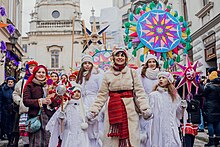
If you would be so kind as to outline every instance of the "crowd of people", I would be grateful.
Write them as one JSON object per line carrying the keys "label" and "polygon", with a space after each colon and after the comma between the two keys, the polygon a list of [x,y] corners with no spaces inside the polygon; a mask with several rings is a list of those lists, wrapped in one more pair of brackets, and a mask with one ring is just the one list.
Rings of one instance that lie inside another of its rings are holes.
{"label": "crowd of people", "polygon": [[206,146],[220,145],[220,99],[220,79],[218,75],[217,69],[211,67],[208,71],[208,78],[203,76],[197,81],[199,88],[193,86],[190,94],[185,91],[186,100],[181,98],[184,92],[181,88],[177,90],[175,87],[179,82],[181,77],[174,77],[170,72],[162,71],[156,56],[149,54],[146,59],[146,62],[138,69],[133,69],[128,67],[128,55],[126,49],[118,49],[112,52],[112,65],[109,70],[104,72],[95,66],[90,55],[84,55],[81,60],[81,66],[79,70],[74,72],[69,76],[64,73],[61,77],[55,70],[48,75],[48,70],[44,65],[40,65],[35,61],[31,61],[27,62],[25,76],[17,82],[13,77],[7,77],[5,81],[0,88],[0,118],[1,128],[0,137],[9,141],[7,146],[18,146],[18,141],[21,138],[25,147],[108,147],[181,147],[183,143],[187,147],[193,147],[195,137],[199,131],[204,131],[204,124],[208,126],[209,141]]}

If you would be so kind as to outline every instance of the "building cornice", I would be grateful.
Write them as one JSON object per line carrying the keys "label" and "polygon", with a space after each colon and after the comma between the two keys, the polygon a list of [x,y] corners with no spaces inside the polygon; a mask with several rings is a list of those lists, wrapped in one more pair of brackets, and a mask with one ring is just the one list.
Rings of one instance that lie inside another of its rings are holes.
{"label": "building cornice", "polygon": [[[36,36],[34,35],[39,36],[47,36],[48,34],[48,36],[52,35],[50,36],[57,35],[72,35],[72,31],[68,30],[64,31],[38,31],[28,32],[27,35],[30,36]],[[75,31],[76,36],[77,34],[77,32],[79,31]]]}
{"label": "building cornice", "polygon": [[194,15],[197,16],[199,18],[200,18],[204,17],[207,13],[208,12],[214,7],[214,2],[208,2],[199,12]]}
{"label": "building cornice", "polygon": [[220,13],[217,15],[211,20],[196,31],[191,35],[192,41],[196,39],[205,33],[209,30],[211,29],[219,23],[220,17]]}
{"label": "building cornice", "polygon": [[37,6],[34,7],[38,7],[46,5],[46,6],[53,5],[71,5],[75,7],[79,7],[80,9],[80,4],[79,3],[67,2],[61,2],[63,3],[58,2],[50,3],[46,2],[42,2],[35,5]]}

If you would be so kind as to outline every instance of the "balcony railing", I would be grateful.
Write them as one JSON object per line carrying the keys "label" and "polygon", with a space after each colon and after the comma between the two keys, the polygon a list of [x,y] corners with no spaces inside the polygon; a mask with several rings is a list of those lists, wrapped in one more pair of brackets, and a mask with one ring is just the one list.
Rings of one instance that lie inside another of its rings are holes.
{"label": "balcony railing", "polygon": [[37,22],[37,28],[63,28],[72,27],[72,21],[57,21],[49,22],[51,21],[47,21],[45,22]]}

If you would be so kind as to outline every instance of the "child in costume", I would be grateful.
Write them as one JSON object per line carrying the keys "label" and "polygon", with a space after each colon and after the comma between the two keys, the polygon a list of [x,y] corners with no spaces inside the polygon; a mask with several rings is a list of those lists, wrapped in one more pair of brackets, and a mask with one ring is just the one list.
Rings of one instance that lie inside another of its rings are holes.
{"label": "child in costume", "polygon": [[[88,125],[85,119],[85,110],[82,98],[81,97],[81,86],[77,84],[70,88],[71,92],[70,93],[71,98],[70,100],[65,102],[64,107],[64,111],[61,111],[61,108],[59,108],[49,121],[46,127],[46,129],[50,131],[51,135],[50,141],[49,143],[49,147],[56,147],[58,143],[58,139],[59,135],[62,141],[61,146],[62,147],[89,147],[88,133],[87,132]],[[61,133],[61,125],[63,125],[63,130]]]}
{"label": "child in costume", "polygon": [[178,122],[182,117],[182,112],[183,108],[186,108],[187,104],[186,100],[181,100],[174,86],[173,85],[174,79],[172,75],[168,72],[160,72],[158,75],[158,85],[156,86],[154,91],[149,95],[150,103],[152,110],[154,116],[152,120],[151,133],[151,146],[154,147],[181,147],[181,143],[178,128]]}

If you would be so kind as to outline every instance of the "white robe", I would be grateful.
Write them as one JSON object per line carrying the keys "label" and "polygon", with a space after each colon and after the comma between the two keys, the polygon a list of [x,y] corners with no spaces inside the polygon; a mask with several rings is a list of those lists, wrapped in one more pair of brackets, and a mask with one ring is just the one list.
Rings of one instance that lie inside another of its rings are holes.
{"label": "white robe", "polygon": [[179,134],[178,127],[177,119],[180,119],[182,116],[182,109],[180,105],[180,98],[176,99],[173,103],[170,94],[169,95],[167,91],[165,91],[161,88],[159,88],[159,91],[156,91],[152,92],[149,96],[150,100],[150,104],[154,116],[152,120],[151,133],[151,147],[181,147],[181,143]]}
{"label": "white robe", "polygon": [[[102,82],[103,76],[103,71],[99,69],[98,68],[99,73],[98,74],[97,69],[93,69],[90,77],[88,81],[85,81],[85,79],[83,76],[83,83],[81,84],[82,88],[82,95],[85,106],[87,110],[90,109],[91,106],[94,102],[97,96],[97,94],[100,88]],[[101,144],[99,139],[100,133],[103,134],[103,132],[98,131],[103,129],[99,129],[99,126],[102,126],[101,121],[100,124],[98,120],[95,121],[89,124],[88,131],[89,139],[91,147],[97,147],[102,146],[99,144]]]}
{"label": "white robe", "polygon": [[81,113],[82,109],[80,109],[80,104],[81,106],[80,100],[72,100],[74,99],[70,100],[64,110],[65,114],[64,121],[63,119],[64,125],[64,130],[62,134],[60,130],[61,128],[61,121],[59,117],[58,117],[61,110],[60,108],[57,110],[48,123],[46,127],[46,130],[49,130],[51,134],[49,145],[49,147],[56,147],[58,143],[58,136],[60,136],[62,140],[62,142],[61,147],[90,147],[89,142],[88,134],[87,130],[83,130],[81,129],[81,125],[83,122],[82,114]]}
{"label": "white robe", "polygon": [[[140,146],[143,147],[150,147],[151,145],[151,126],[152,120],[146,120],[142,118],[144,117],[140,116],[139,118],[140,126],[140,134],[146,134],[147,138],[147,141],[145,143],[141,142]],[[151,78],[144,77],[144,79],[141,75],[141,72],[142,68],[140,68],[139,70],[138,68],[139,77],[142,84],[144,88],[146,95],[149,96],[149,95],[153,90],[153,88],[158,84],[157,73],[159,72],[155,72],[155,78],[149,79]]]}

